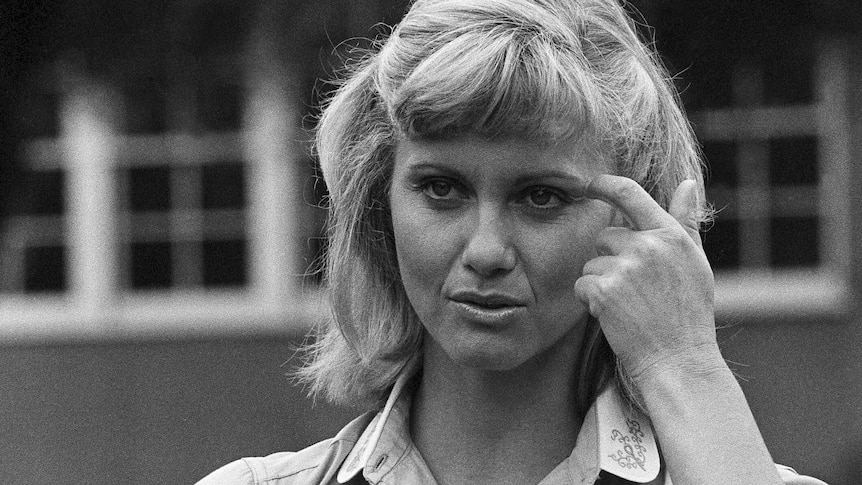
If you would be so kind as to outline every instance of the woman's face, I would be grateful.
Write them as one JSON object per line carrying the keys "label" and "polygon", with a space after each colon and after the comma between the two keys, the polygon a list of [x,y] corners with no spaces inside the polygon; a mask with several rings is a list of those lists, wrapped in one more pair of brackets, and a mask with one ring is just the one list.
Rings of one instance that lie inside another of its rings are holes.
{"label": "woman's face", "polygon": [[574,288],[585,263],[595,256],[594,242],[599,231],[608,226],[613,214],[609,205],[583,197],[583,189],[592,177],[609,170],[580,143],[540,144],[517,140],[485,141],[470,136],[453,140],[437,141],[402,140],[396,150],[390,202],[398,259],[403,285],[410,301],[430,337],[457,364],[491,370],[510,370],[551,348],[575,328],[584,325],[589,311],[576,296]]}

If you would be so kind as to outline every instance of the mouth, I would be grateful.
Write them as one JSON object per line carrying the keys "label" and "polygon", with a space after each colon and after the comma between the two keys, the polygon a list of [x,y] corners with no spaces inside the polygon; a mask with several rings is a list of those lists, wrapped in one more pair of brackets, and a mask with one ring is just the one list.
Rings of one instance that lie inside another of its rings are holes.
{"label": "mouth", "polygon": [[508,295],[497,293],[489,293],[485,294],[469,291],[461,291],[455,293],[450,297],[453,301],[485,309],[498,309],[510,307],[518,307],[525,306],[524,302],[517,298]]}
{"label": "mouth", "polygon": [[522,300],[508,295],[500,294],[484,294],[473,292],[455,292],[450,298],[455,304],[460,314],[469,321],[491,326],[503,326],[519,316],[524,310],[526,306]]}

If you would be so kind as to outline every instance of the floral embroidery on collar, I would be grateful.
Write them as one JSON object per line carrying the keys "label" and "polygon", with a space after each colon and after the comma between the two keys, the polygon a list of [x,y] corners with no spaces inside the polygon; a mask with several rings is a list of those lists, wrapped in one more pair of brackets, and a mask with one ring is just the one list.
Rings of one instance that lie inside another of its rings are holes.
{"label": "floral embroidery on collar", "polygon": [[623,401],[615,387],[610,387],[599,396],[593,408],[597,415],[597,424],[600,466],[604,470],[627,480],[639,483],[646,483],[656,479],[660,470],[660,460],[652,426],[648,418]]}

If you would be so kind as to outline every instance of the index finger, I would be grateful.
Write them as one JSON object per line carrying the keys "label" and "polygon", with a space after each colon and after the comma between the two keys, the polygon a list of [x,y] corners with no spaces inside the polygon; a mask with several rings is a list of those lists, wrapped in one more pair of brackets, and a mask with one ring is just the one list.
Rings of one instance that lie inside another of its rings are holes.
{"label": "index finger", "polygon": [[676,220],[667,212],[634,180],[624,177],[606,174],[595,176],[588,184],[585,191],[585,197],[602,200],[612,205],[621,211],[634,226],[634,230],[651,230],[676,225]]}

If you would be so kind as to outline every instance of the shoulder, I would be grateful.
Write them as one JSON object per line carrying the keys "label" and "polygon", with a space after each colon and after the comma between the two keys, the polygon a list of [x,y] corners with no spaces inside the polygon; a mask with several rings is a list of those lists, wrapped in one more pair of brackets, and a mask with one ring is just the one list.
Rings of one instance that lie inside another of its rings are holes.
{"label": "shoulder", "polygon": [[334,482],[338,469],[364,429],[373,417],[374,413],[366,413],[350,422],[335,437],[324,440],[297,452],[281,452],[262,457],[243,458],[221,467],[200,480],[196,485],[292,485]]}
{"label": "shoulder", "polygon": [[[784,485],[829,485],[824,482],[815,478],[799,474],[792,468],[782,465],[776,464],[775,466]],[[673,485],[672,481],[667,473],[664,478],[664,485]]]}
{"label": "shoulder", "polygon": [[798,474],[794,469],[786,466],[776,464],[776,467],[785,485],[826,485],[826,483],[818,479]]}

